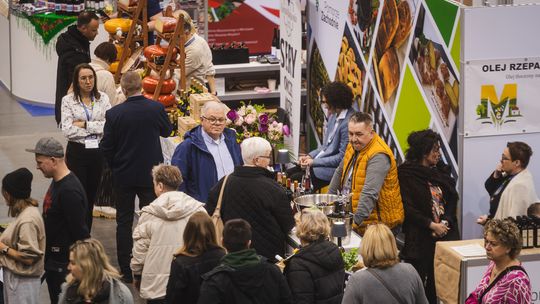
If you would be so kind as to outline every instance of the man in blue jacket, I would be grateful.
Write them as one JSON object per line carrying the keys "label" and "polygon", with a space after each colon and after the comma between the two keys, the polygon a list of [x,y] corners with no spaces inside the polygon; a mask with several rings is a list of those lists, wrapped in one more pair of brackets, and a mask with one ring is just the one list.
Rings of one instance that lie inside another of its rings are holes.
{"label": "man in blue jacket", "polygon": [[201,111],[201,125],[194,128],[184,135],[184,141],[177,147],[170,162],[181,170],[183,181],[180,187],[180,190],[200,201],[206,203],[210,189],[223,177],[233,172],[235,166],[243,165],[240,148],[236,141],[236,134],[233,130],[226,128],[226,114],[227,108],[224,104],[214,101],[205,103]]}
{"label": "man in blue jacket", "polygon": [[118,262],[125,282],[132,282],[132,273],[130,268],[131,254],[133,245],[132,232],[134,213],[135,196],[138,196],[140,210],[156,198],[151,173],[152,167],[164,161],[160,143],[160,136],[167,137],[172,133],[172,127],[162,104],[148,99],[141,95],[142,82],[138,72],[126,72],[121,79],[122,91],[127,98],[125,102],[112,108],[106,112],[106,122],[104,128],[104,135],[100,144],[104,157],[108,162],[112,171],[113,183],[117,200],[116,204],[117,212],[117,230],[116,234]]}

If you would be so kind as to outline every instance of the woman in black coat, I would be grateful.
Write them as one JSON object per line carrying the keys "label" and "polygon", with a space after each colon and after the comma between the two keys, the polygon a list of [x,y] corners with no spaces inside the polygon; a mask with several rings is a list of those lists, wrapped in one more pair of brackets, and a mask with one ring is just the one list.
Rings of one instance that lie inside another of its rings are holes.
{"label": "woman in black coat", "polygon": [[[244,219],[252,226],[252,238],[251,247],[255,249],[259,255],[266,257],[269,261],[275,261],[276,254],[284,257],[286,237],[288,233],[294,226],[294,220],[290,202],[285,191],[276,181],[273,175],[267,168],[270,162],[272,149],[268,141],[259,137],[252,137],[242,141],[241,150],[244,166],[238,166],[228,178],[224,187],[221,210],[221,217],[224,223],[231,219]],[[211,190],[208,197],[208,201],[205,207],[209,214],[212,215],[216,207],[220,192],[224,179],[221,179]]]}
{"label": "woman in black coat", "polygon": [[301,304],[307,303],[314,304],[339,304],[342,300],[344,289],[344,280],[345,276],[344,263],[339,248],[333,243],[328,240],[330,232],[330,226],[327,218],[320,210],[314,209],[304,209],[297,219],[296,233],[300,240],[302,246],[299,251],[287,260],[284,272],[293,296],[294,303]]}
{"label": "woman in black coat", "polygon": [[221,259],[225,254],[225,250],[218,245],[216,233],[214,226],[210,217],[205,212],[196,212],[190,218],[185,228],[183,236],[184,244],[175,255],[175,257],[172,262],[169,280],[167,285],[166,298],[166,303],[177,303],[196,304],[199,297],[199,292],[202,281],[202,275],[210,271],[219,264]]}
{"label": "woman in black coat", "polygon": [[436,303],[436,297],[433,265],[434,261],[435,243],[440,240],[459,240],[459,233],[457,224],[456,209],[459,196],[456,190],[456,180],[450,176],[450,168],[440,160],[440,148],[441,138],[436,132],[427,129],[411,133],[408,138],[409,149],[406,154],[406,161],[398,167],[398,175],[405,213],[404,229],[405,237],[405,245],[400,254],[401,258],[415,267],[424,283],[427,298],[430,303]]}

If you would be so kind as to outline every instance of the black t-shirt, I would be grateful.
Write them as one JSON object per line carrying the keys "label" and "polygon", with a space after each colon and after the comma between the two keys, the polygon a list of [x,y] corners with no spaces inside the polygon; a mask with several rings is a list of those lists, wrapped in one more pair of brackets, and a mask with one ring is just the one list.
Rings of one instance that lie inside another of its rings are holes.
{"label": "black t-shirt", "polygon": [[51,185],[51,198],[52,202],[44,215],[44,219],[46,236],[45,270],[64,271],[67,266],[69,259],[69,248],[75,241],[88,238],[90,237],[86,221],[87,203],[86,195],[83,186],[75,175],[71,172],[56,183],[54,180]]}

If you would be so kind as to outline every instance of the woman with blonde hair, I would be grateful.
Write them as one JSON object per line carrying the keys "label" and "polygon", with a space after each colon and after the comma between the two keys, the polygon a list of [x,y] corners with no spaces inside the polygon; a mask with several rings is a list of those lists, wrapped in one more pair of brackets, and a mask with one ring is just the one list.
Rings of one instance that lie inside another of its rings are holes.
{"label": "woman with blonde hair", "polygon": [[346,304],[355,303],[400,303],[421,304],[428,303],[424,290],[422,282],[416,270],[409,263],[400,263],[395,239],[390,229],[385,225],[381,223],[369,225],[361,242],[360,252],[365,268],[353,274],[349,280],[347,285],[342,303]]}
{"label": "woman with blonde hair", "polygon": [[345,273],[344,268],[344,263],[339,248],[333,243],[328,240],[330,235],[330,225],[326,216],[319,209],[304,209],[301,213],[297,213],[296,220],[296,234],[301,242],[301,247],[299,251],[287,260],[284,272],[288,282],[295,303],[314,303],[337,304],[341,303],[343,295]]}
{"label": "woman with blonde hair", "polygon": [[108,257],[102,244],[97,239],[88,239],[86,240],[79,240],[70,247],[69,263],[68,268],[70,272],[66,279],[66,283],[62,284],[62,292],[59,298],[59,304],[90,303],[129,304],[133,304],[133,298],[130,291],[124,284],[119,281],[120,275],[118,271],[110,264]]}
{"label": "woman with blonde hair", "polygon": [[3,291],[5,303],[39,303],[40,277],[43,272],[44,265],[45,235],[44,221],[37,207],[38,203],[30,197],[33,174],[27,168],[21,168],[6,175],[2,180],[2,194],[9,208],[8,215],[16,218],[0,236],[0,265],[3,269]]}
{"label": "woman with blonde hair", "polygon": [[214,268],[219,264],[221,259],[225,254],[225,250],[219,246],[215,228],[209,215],[204,212],[196,212],[190,218],[185,228],[183,235],[183,245],[174,255],[174,260],[172,261],[170,275],[167,286],[166,303],[197,303],[199,296],[200,286],[202,282],[201,276]]}

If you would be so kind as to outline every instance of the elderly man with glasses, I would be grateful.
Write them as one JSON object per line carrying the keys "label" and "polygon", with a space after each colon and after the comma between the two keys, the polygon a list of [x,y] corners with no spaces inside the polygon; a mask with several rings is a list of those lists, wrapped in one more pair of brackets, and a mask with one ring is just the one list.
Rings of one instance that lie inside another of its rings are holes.
{"label": "elderly man with glasses", "polygon": [[236,167],[227,179],[221,179],[210,191],[206,207],[208,214],[213,214],[218,204],[220,191],[223,191],[221,210],[221,217],[224,222],[239,218],[248,222],[253,229],[253,236],[251,240],[251,248],[255,249],[258,254],[273,262],[276,255],[284,256],[287,233],[294,227],[294,219],[289,200],[285,191],[276,181],[273,174],[268,170],[272,149],[271,145],[267,140],[260,137],[251,137],[244,140],[241,144],[241,152],[244,165]]}
{"label": "elderly man with glasses", "polygon": [[226,116],[227,108],[224,104],[214,101],[205,103],[201,111],[201,125],[194,128],[184,135],[184,140],[176,149],[170,162],[181,170],[183,181],[180,187],[180,190],[200,201],[206,203],[210,189],[223,177],[233,172],[235,166],[243,165],[239,144],[236,141],[236,134],[233,130],[226,128]]}

